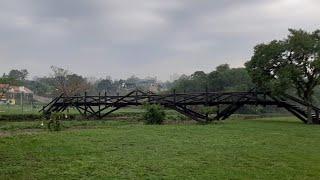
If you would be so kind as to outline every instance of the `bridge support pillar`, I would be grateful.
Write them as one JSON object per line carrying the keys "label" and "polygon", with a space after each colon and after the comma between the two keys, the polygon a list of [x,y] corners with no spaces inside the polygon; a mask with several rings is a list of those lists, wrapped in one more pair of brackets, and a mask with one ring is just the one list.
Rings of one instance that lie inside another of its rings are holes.
{"label": "bridge support pillar", "polygon": [[319,115],[319,111],[317,110],[315,110],[315,115],[314,122],[312,123],[316,124],[320,124]]}

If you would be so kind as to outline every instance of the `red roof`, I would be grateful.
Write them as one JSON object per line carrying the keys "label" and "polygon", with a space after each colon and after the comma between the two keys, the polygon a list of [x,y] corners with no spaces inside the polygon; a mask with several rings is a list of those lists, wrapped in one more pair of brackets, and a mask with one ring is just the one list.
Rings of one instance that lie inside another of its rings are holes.
{"label": "red roof", "polygon": [[29,89],[23,86],[11,86],[8,84],[0,84],[0,89],[8,89],[8,92],[11,93],[22,93],[29,94],[33,94],[33,92]]}
{"label": "red roof", "polygon": [[9,88],[11,86],[8,84],[0,84],[0,88]]}
{"label": "red roof", "polygon": [[12,93],[22,93],[29,94],[33,94],[33,92],[29,89],[23,86],[10,86],[9,92]]}

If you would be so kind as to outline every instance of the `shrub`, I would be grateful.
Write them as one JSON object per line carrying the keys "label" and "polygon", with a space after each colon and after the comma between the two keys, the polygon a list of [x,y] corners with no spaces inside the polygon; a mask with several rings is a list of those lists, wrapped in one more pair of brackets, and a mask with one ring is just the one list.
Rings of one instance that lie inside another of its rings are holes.
{"label": "shrub", "polygon": [[178,120],[183,121],[189,120],[190,119],[186,116],[179,114],[178,113],[177,118]]}
{"label": "shrub", "polygon": [[51,113],[50,119],[48,123],[48,129],[51,131],[60,131],[61,129],[61,125],[60,121],[65,119],[65,115],[61,113],[53,113],[52,115]]}
{"label": "shrub", "polygon": [[200,112],[204,114],[216,114],[217,110],[217,108],[215,107],[208,106],[204,106],[200,108]]}
{"label": "shrub", "polygon": [[162,124],[164,120],[166,115],[164,110],[160,105],[154,104],[146,104],[145,107],[146,111],[143,117],[144,120],[146,124]]}

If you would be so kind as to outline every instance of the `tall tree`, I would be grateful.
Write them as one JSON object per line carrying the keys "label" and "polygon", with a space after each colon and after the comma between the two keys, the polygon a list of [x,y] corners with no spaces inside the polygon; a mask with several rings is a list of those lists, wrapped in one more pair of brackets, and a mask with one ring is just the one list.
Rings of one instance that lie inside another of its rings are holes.
{"label": "tall tree", "polygon": [[201,92],[205,91],[208,85],[207,76],[207,74],[205,72],[201,71],[197,71],[195,72],[191,75],[190,79],[192,86],[190,87],[191,91],[197,92]]}
{"label": "tall tree", "polygon": [[14,69],[10,71],[8,75],[9,78],[11,78],[22,81],[26,79],[29,73],[27,73],[29,72],[25,69],[20,70]]}
{"label": "tall tree", "polygon": [[72,95],[81,93],[89,89],[90,85],[87,81],[86,79],[79,75],[72,73],[69,72],[69,71],[59,67],[51,66],[51,68],[53,72],[53,77],[55,86],[58,93],[63,93],[67,95]]}
{"label": "tall tree", "polygon": [[218,66],[215,70],[207,74],[202,71],[197,71],[190,76],[183,75],[177,80],[173,84],[172,88],[178,90],[176,91],[181,91],[185,90],[189,92],[204,91],[208,87],[210,91],[234,91],[247,90],[252,86],[252,82],[250,76],[245,68],[232,68],[227,64],[223,64]]}
{"label": "tall tree", "polygon": [[[254,49],[254,54],[249,62],[246,63],[246,67],[255,83],[259,86],[273,91],[277,93],[285,92],[287,89],[291,88],[295,89],[297,95],[305,101],[311,104],[312,102],[312,97],[315,88],[320,82],[320,60],[319,56],[320,50],[320,29],[313,32],[308,32],[300,30],[289,29],[289,33],[288,37],[282,40],[276,40],[269,42],[271,43],[257,45]],[[308,107],[308,123],[312,123],[311,107]]]}
{"label": "tall tree", "polygon": [[36,80],[28,80],[24,82],[24,85],[30,89],[34,92],[34,94],[41,96],[47,96],[51,94],[49,94],[50,92],[50,85],[43,83],[38,79],[34,79]]}
{"label": "tall tree", "polygon": [[252,86],[252,82],[250,77],[246,69],[242,68],[232,68],[227,64],[222,64],[217,67],[216,70],[209,73],[208,77],[208,81],[209,87],[211,91],[236,91],[247,90],[251,88]]}
{"label": "tall tree", "polygon": [[4,77],[0,77],[0,84],[8,84],[12,86],[19,86],[23,84],[22,81],[16,79],[6,76]]}
{"label": "tall tree", "polygon": [[111,79],[104,79],[100,81],[99,81],[96,86],[97,91],[100,92],[109,92],[111,91],[113,87],[112,88],[113,83]]}

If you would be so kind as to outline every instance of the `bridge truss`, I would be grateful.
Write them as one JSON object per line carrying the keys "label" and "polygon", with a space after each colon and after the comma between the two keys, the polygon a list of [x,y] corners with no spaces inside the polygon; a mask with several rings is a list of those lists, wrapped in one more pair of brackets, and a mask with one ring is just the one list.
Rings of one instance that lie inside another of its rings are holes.
{"label": "bridge truss", "polygon": [[[101,119],[107,116],[111,113],[121,108],[131,106],[139,106],[147,103],[152,104],[158,104],[174,110],[199,122],[210,122],[216,120],[225,120],[239,109],[245,105],[275,106],[284,108],[305,123],[307,123],[307,106],[311,107],[313,122],[319,125],[319,115],[320,109],[297,98],[289,95],[275,96],[265,92],[260,92],[253,90],[245,92],[214,92],[184,93],[176,93],[176,92],[165,94],[156,94],[149,92],[144,92],[140,90],[135,90],[123,96],[118,95],[116,96],[104,94],[101,94],[93,96],[86,93],[82,96],[69,96],[61,95],[55,98],[41,110],[44,114],[48,115],[54,112],[63,112],[68,108],[74,108],[78,110],[80,114],[87,118],[94,118]],[[215,106],[218,110],[214,117],[211,117],[211,115],[202,113],[195,111],[193,107],[198,105],[211,107]]]}

